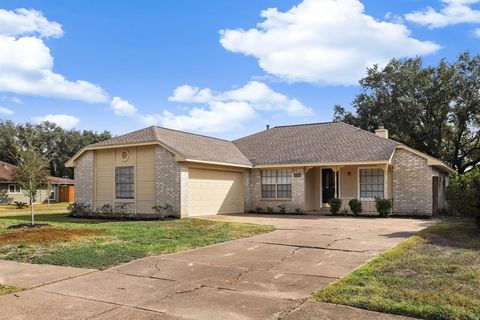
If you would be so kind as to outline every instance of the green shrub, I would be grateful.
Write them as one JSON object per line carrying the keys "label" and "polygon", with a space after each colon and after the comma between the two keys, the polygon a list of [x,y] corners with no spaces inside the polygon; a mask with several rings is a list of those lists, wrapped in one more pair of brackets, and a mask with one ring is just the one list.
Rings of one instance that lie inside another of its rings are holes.
{"label": "green shrub", "polygon": [[437,215],[441,217],[446,217],[451,216],[451,212],[447,209],[449,208],[441,208],[437,210],[436,215]]}
{"label": "green shrub", "polygon": [[342,200],[338,198],[333,198],[328,202],[330,206],[330,212],[334,215],[338,215],[340,211],[342,204]]}
{"label": "green shrub", "polygon": [[295,208],[294,213],[297,214],[303,214],[304,212],[302,208]]}
{"label": "green shrub", "polygon": [[90,216],[92,213],[90,205],[80,202],[75,202],[71,204],[70,204],[67,209],[69,213],[69,216],[74,217],[81,217]]}
{"label": "green shrub", "polygon": [[385,217],[392,212],[392,203],[391,199],[379,198],[375,198],[376,205],[376,209],[379,214],[381,217]]}
{"label": "green shrub", "polygon": [[159,219],[162,220],[164,220],[170,217],[172,214],[171,212],[173,208],[173,206],[167,203],[161,203],[152,207],[152,209],[154,209],[157,214]]}
{"label": "green shrub", "polygon": [[273,207],[267,207],[266,209],[267,213],[274,213],[274,211]]}
{"label": "green shrub", "polygon": [[19,201],[14,201],[13,204],[15,205],[16,209],[22,209],[28,206],[27,203]]}
{"label": "green shrub", "polygon": [[467,216],[474,217],[476,225],[480,227],[480,168],[476,168],[463,174],[454,174],[450,175],[448,184],[446,188],[445,194],[449,209],[454,215]]}
{"label": "green shrub", "polygon": [[259,213],[264,213],[265,210],[261,207],[256,207],[254,211],[254,212]]}
{"label": "green shrub", "polygon": [[279,209],[279,213],[285,214],[286,213],[286,209],[285,205],[279,205],[277,206]]}
{"label": "green shrub", "polygon": [[480,186],[480,167],[463,174],[451,174],[449,177],[449,181],[445,191],[445,196],[450,210],[454,215],[469,216],[474,216],[478,213],[480,213],[480,208],[476,207],[478,189]]}
{"label": "green shrub", "polygon": [[108,204],[104,204],[96,213],[98,214],[109,215],[113,215],[113,210],[114,212],[112,205]]}
{"label": "green shrub", "polygon": [[350,209],[354,215],[356,215],[360,214],[363,210],[361,201],[355,198],[349,201],[349,205]]}
{"label": "green shrub", "polygon": [[133,216],[133,213],[131,211],[131,205],[128,203],[126,203],[116,204],[113,210],[115,214],[116,215],[124,217],[128,217]]}

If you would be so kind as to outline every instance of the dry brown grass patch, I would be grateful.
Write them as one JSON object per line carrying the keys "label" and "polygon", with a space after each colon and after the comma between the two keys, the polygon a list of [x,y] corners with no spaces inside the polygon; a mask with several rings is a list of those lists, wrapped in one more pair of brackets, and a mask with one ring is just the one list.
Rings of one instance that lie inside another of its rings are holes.
{"label": "dry brown grass patch", "polygon": [[36,243],[57,242],[74,241],[84,237],[95,236],[101,234],[102,231],[90,229],[70,229],[51,227],[43,227],[37,228],[21,229],[11,232],[0,233],[0,244],[25,243]]}

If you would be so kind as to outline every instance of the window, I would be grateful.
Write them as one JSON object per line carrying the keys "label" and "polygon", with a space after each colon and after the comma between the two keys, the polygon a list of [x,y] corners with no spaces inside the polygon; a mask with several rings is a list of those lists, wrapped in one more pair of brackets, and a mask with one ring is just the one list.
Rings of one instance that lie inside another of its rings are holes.
{"label": "window", "polygon": [[50,195],[49,200],[51,200],[55,201],[56,199],[56,185],[52,185],[51,187],[51,191]]}
{"label": "window", "polygon": [[263,170],[261,174],[261,192],[262,198],[268,199],[269,198],[291,198],[292,188],[292,175],[291,170],[281,169],[283,170]]}
{"label": "window", "polygon": [[360,189],[360,198],[374,198],[378,197],[383,198],[384,196],[384,173],[382,169],[373,168],[371,169],[360,169],[360,179],[359,183]]}
{"label": "window", "polygon": [[11,194],[17,194],[21,193],[21,187],[19,185],[15,184],[9,184],[8,187],[8,193]]}
{"label": "window", "polygon": [[127,167],[115,167],[115,175],[116,197],[118,199],[134,199],[134,166],[129,166]]}

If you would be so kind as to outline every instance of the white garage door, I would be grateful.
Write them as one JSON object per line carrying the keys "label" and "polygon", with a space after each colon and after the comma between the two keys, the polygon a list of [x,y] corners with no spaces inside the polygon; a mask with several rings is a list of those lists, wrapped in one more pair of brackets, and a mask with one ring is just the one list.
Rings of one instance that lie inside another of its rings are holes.
{"label": "white garage door", "polygon": [[188,198],[188,215],[192,216],[211,215],[243,212],[244,206],[243,173],[225,171],[201,169],[195,169],[189,168]]}

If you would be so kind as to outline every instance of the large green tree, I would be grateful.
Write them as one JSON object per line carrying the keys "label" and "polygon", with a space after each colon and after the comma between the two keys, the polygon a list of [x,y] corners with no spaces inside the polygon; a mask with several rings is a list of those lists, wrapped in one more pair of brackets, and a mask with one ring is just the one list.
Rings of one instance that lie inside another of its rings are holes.
{"label": "large green tree", "polygon": [[367,76],[360,80],[361,90],[352,103],[355,110],[355,114],[338,105],[334,106],[334,120],[347,122],[373,132],[381,122],[389,129],[390,137],[444,161],[462,173],[476,166],[480,161],[480,55],[473,56],[466,51],[452,64],[443,59],[436,66],[424,66],[421,58],[412,58],[401,60],[393,59],[382,69],[377,66],[368,69]]}
{"label": "large green tree", "polygon": [[17,165],[18,164],[19,154],[19,150],[23,150],[30,148],[47,161],[48,167],[51,175],[61,177],[66,176],[73,177],[73,173],[71,169],[64,166],[65,162],[79,150],[86,145],[111,138],[111,135],[109,131],[98,132],[87,130],[80,131],[76,130],[65,130],[53,123],[47,122],[36,124],[29,123],[23,124],[16,124],[11,121],[0,121],[0,160]]}

